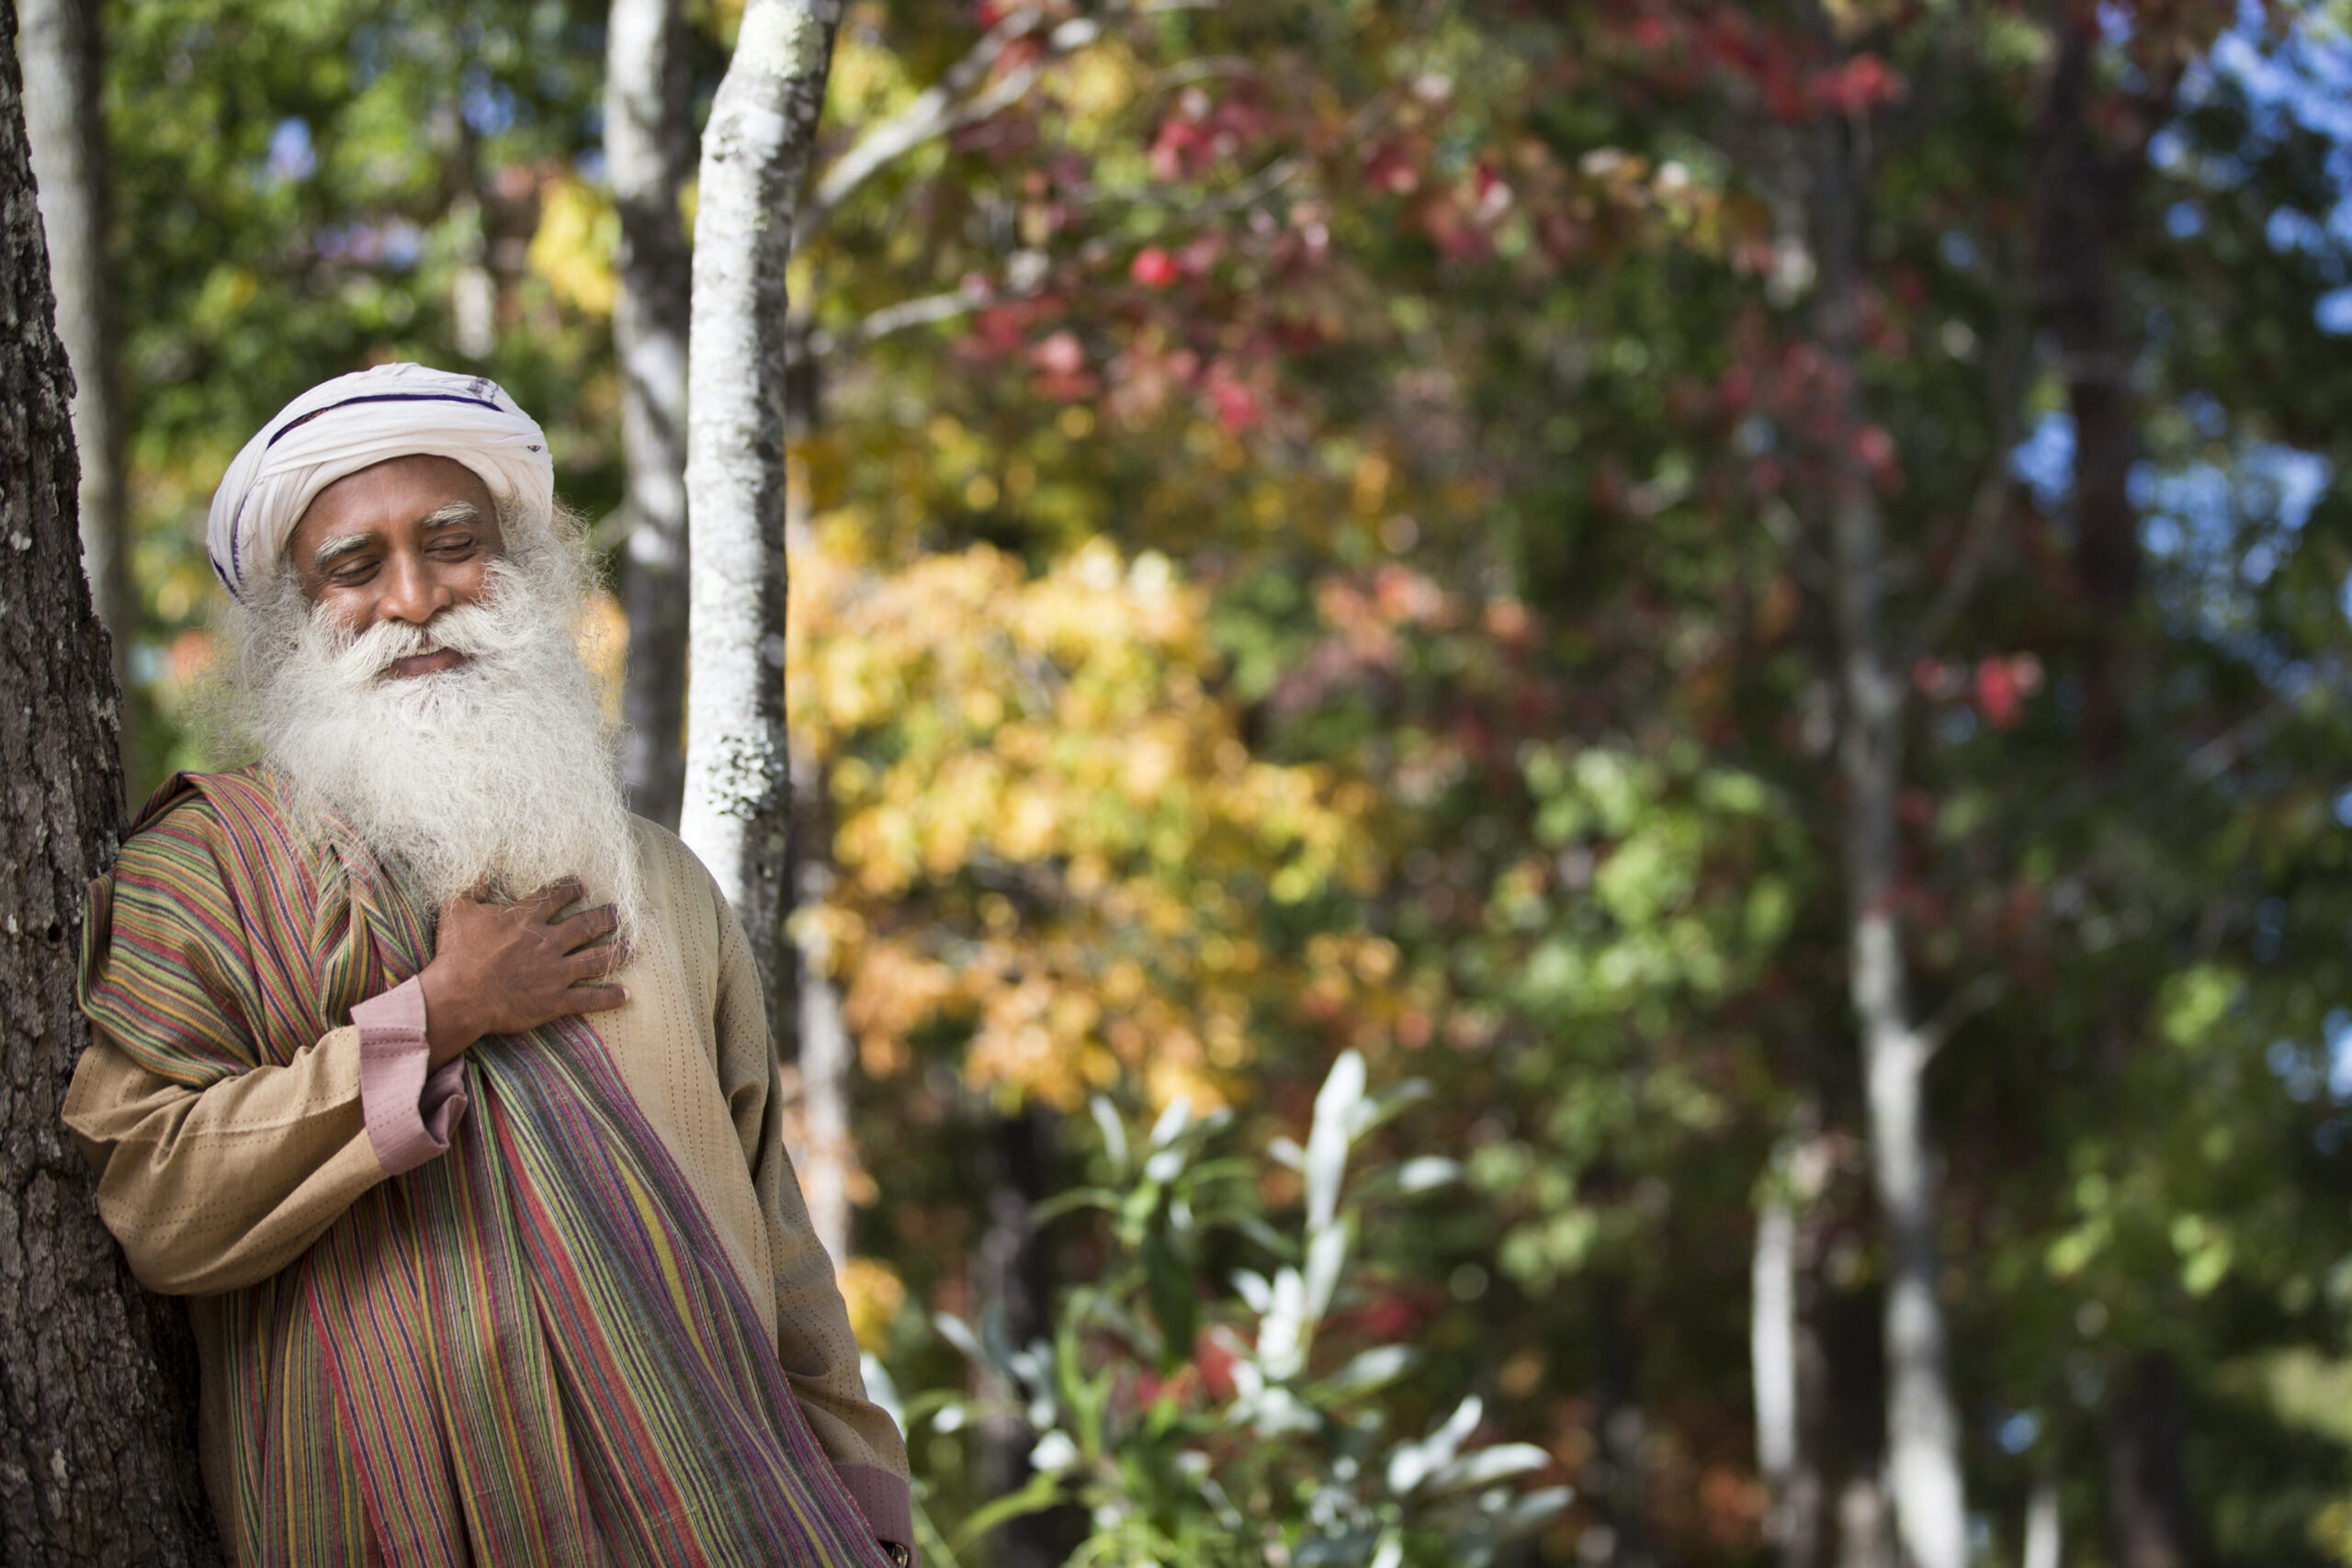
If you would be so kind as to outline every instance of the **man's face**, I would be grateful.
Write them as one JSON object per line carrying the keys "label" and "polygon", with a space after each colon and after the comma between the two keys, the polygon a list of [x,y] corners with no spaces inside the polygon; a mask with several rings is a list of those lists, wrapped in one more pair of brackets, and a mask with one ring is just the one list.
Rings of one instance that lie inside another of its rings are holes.
{"label": "man's face", "polygon": [[[305,598],[356,636],[388,620],[423,627],[444,610],[481,601],[489,585],[489,566],[503,550],[492,498],[478,474],[448,457],[419,455],[389,459],[340,479],[317,494],[291,534],[287,555]],[[393,662],[387,673],[393,678],[415,677],[457,668],[467,657],[452,649],[441,649]]]}

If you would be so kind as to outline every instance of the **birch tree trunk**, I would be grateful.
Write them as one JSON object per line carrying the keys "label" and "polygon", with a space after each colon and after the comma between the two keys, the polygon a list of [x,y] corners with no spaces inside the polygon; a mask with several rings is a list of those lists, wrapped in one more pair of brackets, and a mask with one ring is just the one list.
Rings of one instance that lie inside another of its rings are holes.
{"label": "birch tree trunk", "polygon": [[688,626],[686,450],[691,265],[680,205],[692,158],[690,85],[682,0],[611,0],[605,105],[605,152],[621,226],[614,332],[619,370],[628,521],[626,584],[629,650],[623,702],[628,728],[622,767],[632,810],[671,828],[678,824],[684,773],[684,741]]}
{"label": "birch tree trunk", "polygon": [[2020,1568],[2062,1568],[2063,1540],[2063,1522],[2057,1482],[2053,1472],[2046,1471],[2035,1479],[2028,1502]]}
{"label": "birch tree trunk", "polygon": [[[851,1187],[854,1160],[849,1099],[852,1046],[837,987],[831,975],[831,945],[820,926],[810,925],[785,950],[800,1091],[799,1145],[790,1150],[813,1231],[839,1269],[850,1257]],[[792,844],[794,907],[811,908],[826,898],[832,884],[831,817],[825,769],[804,750],[795,747],[792,756],[795,814]]]}
{"label": "birch tree trunk", "polygon": [[1787,1562],[1789,1491],[1797,1461],[1796,1219],[1792,1201],[1778,1185],[1759,1201],[1751,1268],[1751,1367],[1758,1472],[1772,1495],[1772,1512],[1768,1520],[1768,1536],[1782,1546],[1782,1562]]}
{"label": "birch tree trunk", "polygon": [[[74,518],[77,477],[66,355],[53,330],[48,271],[23,119],[20,77],[13,56],[0,64],[0,688],[10,695],[0,716],[0,769],[12,786],[0,794],[0,1342],[10,1348],[0,1359],[0,1562],[28,1566],[218,1563],[194,1463],[193,1355],[181,1309],[140,1292],[97,1217],[89,1175],[58,1116],[85,1027],[74,996],[86,884],[114,854],[122,824],[117,689],[84,570]],[[0,27],[17,32],[12,0],[0,0]]]}
{"label": "birch tree trunk", "polygon": [[1849,991],[1860,1041],[1874,1187],[1887,1253],[1885,1314],[1887,1484],[1899,1541],[1914,1568],[1965,1568],[1967,1553],[1959,1421],[1948,1382],[1945,1315],[1938,1292],[1938,1168],[1926,1121],[1925,1076],[1931,1048],[1911,1010],[1897,908],[1897,808],[1903,764],[1904,682],[1885,624],[1885,525],[1871,476],[1853,450],[1860,423],[1858,392],[1866,175],[1854,126],[1824,121],[1814,182],[1821,281],[1816,330],[1840,410],[1828,507],[1843,715],[1838,762],[1845,791],[1840,824],[1848,897]]}
{"label": "birch tree trunk", "polygon": [[748,931],[769,996],[771,1021],[783,1017],[778,991],[789,822],[788,750],[785,721],[786,272],[795,215],[828,73],[840,0],[750,0],[703,138],[693,276],[687,474],[691,599],[688,746],[680,834],[714,874]]}
{"label": "birch tree trunk", "polygon": [[1771,1498],[1764,1532],[1783,1568],[1816,1568],[1821,1557],[1823,1491],[1819,1348],[1808,1336],[1804,1280],[1818,1238],[1807,1236],[1826,1173],[1827,1156],[1806,1130],[1815,1119],[1808,1108],[1779,1146],[1759,1202],[1751,1263],[1751,1365],[1758,1470]]}
{"label": "birch tree trunk", "polygon": [[113,634],[112,663],[118,689],[127,689],[125,660],[132,616],[124,491],[124,457],[112,277],[106,247],[109,216],[100,95],[101,76],[97,6],[87,0],[22,0],[17,41],[24,79],[24,109],[56,305],[56,326],[74,378],[72,419],[80,468],[79,520],[82,555],[101,619]]}

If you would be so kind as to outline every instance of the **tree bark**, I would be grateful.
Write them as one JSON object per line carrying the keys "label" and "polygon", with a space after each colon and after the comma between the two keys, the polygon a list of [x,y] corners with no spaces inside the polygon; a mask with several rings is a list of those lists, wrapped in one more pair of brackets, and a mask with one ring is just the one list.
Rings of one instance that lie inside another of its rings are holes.
{"label": "tree bark", "polygon": [[79,528],[83,559],[101,618],[113,636],[111,660],[118,690],[128,693],[126,657],[134,614],[130,570],[115,293],[107,244],[110,214],[100,92],[102,80],[97,6],[85,0],[22,0],[17,43],[24,77],[24,109],[50,261],[57,328],[74,375],[72,418],[79,464]]}
{"label": "tree bark", "polygon": [[[1049,1168],[1052,1135],[1048,1111],[1033,1104],[1016,1114],[989,1117],[982,1183],[989,1223],[974,1259],[985,1329],[1015,1349],[1052,1338],[1054,1328],[1050,1263],[1034,1216],[1035,1207],[1054,1189]],[[991,1562],[998,1568],[1058,1568],[1086,1537],[1084,1511],[1065,1506],[1009,1519],[993,1534]],[[1037,1435],[1018,1414],[993,1415],[979,1424],[980,1447],[976,1478],[981,1497],[991,1498],[1017,1491],[1031,1478],[1030,1452]],[[985,1390],[1007,1397],[1012,1390]]]}
{"label": "tree bark", "polygon": [[[0,1340],[13,1348],[0,1361],[0,1561],[28,1565],[198,1564],[220,1562],[194,1465],[193,1357],[182,1312],[139,1291],[97,1217],[88,1173],[58,1117],[74,1059],[86,1036],[74,992],[86,884],[113,856],[122,825],[118,697],[106,632],[95,611],[74,521],[77,478],[66,354],[56,334],[16,59],[0,63],[0,687],[11,694],[0,728],[0,768],[12,785],[0,798]],[[14,36],[17,18],[11,0],[0,0],[0,25]]]}
{"label": "tree bark", "polygon": [[[848,1094],[852,1049],[838,987],[831,977],[830,945],[820,930],[811,927],[786,948],[801,1098],[800,1146],[790,1151],[814,1231],[838,1269],[850,1257],[851,1183],[854,1159]],[[793,748],[794,807],[792,885],[796,908],[820,905],[829,894],[832,881],[831,792],[821,765],[799,747]]]}
{"label": "tree bark", "polygon": [[1815,1119],[1809,1111],[1792,1119],[1797,1123],[1777,1151],[1758,1210],[1751,1265],[1751,1363],[1758,1468],[1771,1498],[1765,1532],[1783,1568],[1816,1568],[1822,1560],[1824,1485],[1822,1355],[1807,1320],[1805,1282],[1818,1249],[1817,1202],[1827,1157],[1807,1130]]}
{"label": "tree bark", "polygon": [[2116,258],[2137,196],[2149,135],[2170,117],[2175,78],[2168,73],[2124,105],[2124,114],[2095,117],[2091,111],[2099,22],[2090,7],[2061,3],[2051,7],[2059,51],[2038,127],[2034,258],[2041,308],[2059,345],[2075,432],[2072,502],[2074,577],[2084,617],[2077,642],[2082,664],[2086,745],[2094,765],[2108,766],[2120,751],[2125,726],[2118,672],[2129,664],[2127,619],[2141,578],[2135,513],[2129,496],[2129,476],[2139,451],[2136,401],[2128,384],[2134,344],[2116,306]]}
{"label": "tree bark", "polygon": [[2053,1471],[2046,1471],[2036,1478],[2028,1503],[2020,1568],[2062,1568],[2063,1548],[2063,1520],[2056,1476]]}
{"label": "tree bark", "polygon": [[604,151],[621,225],[614,329],[620,380],[628,526],[626,581],[629,651],[623,702],[627,728],[622,767],[633,810],[670,828],[678,824],[684,785],[687,637],[687,400],[691,264],[680,205],[693,154],[689,73],[682,0],[613,0],[609,15]]}
{"label": "tree bark", "polygon": [[1897,809],[1902,773],[1905,687],[1885,625],[1885,522],[1871,476],[1854,452],[1860,420],[1858,384],[1867,175],[1851,125],[1824,121],[1815,182],[1821,287],[1816,328],[1831,383],[1844,403],[1829,468],[1828,513],[1843,709],[1838,757],[1845,795],[1839,818],[1848,897],[1849,991],[1860,1041],[1874,1188],[1886,1249],[1887,1487],[1899,1540],[1916,1568],[1965,1568],[1967,1551],[1959,1421],[1949,1383],[1936,1230],[1939,1171],[1926,1121],[1925,1074],[1931,1048],[1911,1012],[1898,912]]}
{"label": "tree bark", "polygon": [[2177,1363],[2162,1351],[2138,1353],[2122,1369],[2108,1409],[2107,1436],[2109,1512],[2116,1568],[2193,1568],[2203,1557],[2198,1547],[2199,1531],[2182,1456],[2187,1429],[2186,1403]]}
{"label": "tree bark", "polygon": [[680,834],[710,869],[745,927],[769,993],[770,1018],[778,1019],[790,795],[785,706],[786,272],[795,213],[826,83],[840,0],[751,0],[703,138],[693,277],[687,473],[691,603],[688,744]]}

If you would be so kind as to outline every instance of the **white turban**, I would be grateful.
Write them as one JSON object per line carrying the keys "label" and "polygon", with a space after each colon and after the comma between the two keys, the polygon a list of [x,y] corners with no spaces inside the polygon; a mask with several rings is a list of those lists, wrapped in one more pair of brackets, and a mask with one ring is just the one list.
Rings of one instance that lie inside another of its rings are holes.
{"label": "white turban", "polygon": [[232,460],[210,504],[206,542],[214,570],[232,595],[243,601],[249,588],[273,569],[300,518],[320,491],[341,478],[390,458],[417,455],[445,456],[474,470],[493,496],[523,516],[547,520],[553,506],[553,473],[544,432],[493,380],[398,362],[339,377],[300,395],[264,426]]}

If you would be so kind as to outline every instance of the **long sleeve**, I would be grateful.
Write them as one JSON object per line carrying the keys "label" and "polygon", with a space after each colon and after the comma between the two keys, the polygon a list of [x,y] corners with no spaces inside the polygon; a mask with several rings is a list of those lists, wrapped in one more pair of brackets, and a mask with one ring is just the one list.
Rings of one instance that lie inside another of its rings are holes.
{"label": "long sleeve", "polygon": [[353,1009],[354,1025],[333,1031],[283,1066],[261,1066],[195,1089],[147,1071],[99,1030],[75,1069],[63,1118],[97,1175],[100,1213],[142,1284],[161,1293],[215,1293],[256,1283],[292,1263],[364,1191],[442,1153],[468,1106],[458,1060],[428,1074],[421,988],[412,980]]}
{"label": "long sleeve", "polygon": [[63,1117],[98,1176],[100,1217],[122,1245],[135,1275],[147,1288],[164,1293],[216,1293],[256,1283],[292,1263],[356,1198],[388,1176],[368,1135],[361,1093],[362,1043],[357,1027],[335,1030],[284,1065],[255,1067],[198,1089],[182,1087],[141,1066],[100,1031],[76,1066]]}
{"label": "long sleeve", "polygon": [[898,1425],[866,1395],[857,1347],[831,1260],[817,1239],[781,1137],[782,1089],[778,1064],[769,1033],[758,973],[747,942],[721,898],[717,1025],[721,1080],[764,1219],[774,1275],[779,1357],[813,1432],[880,1540],[912,1547],[909,1463]]}

